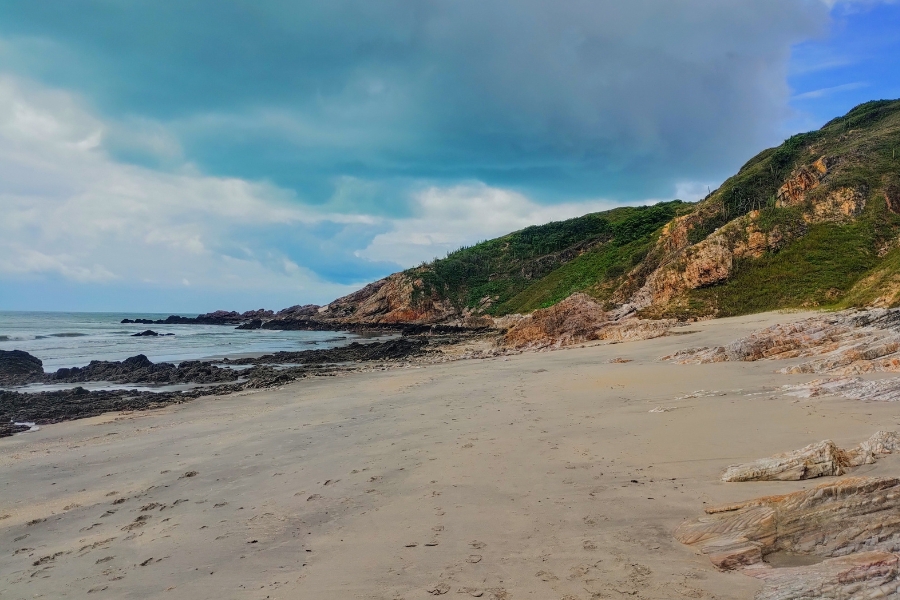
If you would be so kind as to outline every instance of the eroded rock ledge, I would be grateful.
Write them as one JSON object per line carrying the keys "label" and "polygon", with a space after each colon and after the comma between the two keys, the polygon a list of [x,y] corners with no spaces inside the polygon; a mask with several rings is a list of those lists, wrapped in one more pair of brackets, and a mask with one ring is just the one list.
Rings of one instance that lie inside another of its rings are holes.
{"label": "eroded rock ledge", "polygon": [[869,439],[850,449],[840,449],[832,440],[825,440],[808,445],[801,449],[776,455],[749,463],[729,466],[722,476],[722,481],[729,482],[787,480],[801,480],[824,476],[837,476],[845,474],[852,467],[874,463],[879,455],[892,453],[900,449],[900,436],[895,432],[879,431]]}
{"label": "eroded rock ledge", "polygon": [[[900,584],[896,551],[900,550],[900,479],[853,477],[785,495],[763,497],[739,503],[709,508],[705,517],[682,524],[674,535],[681,542],[699,549],[718,569],[738,570],[767,582],[757,597],[762,599],[863,598],[896,597]],[[765,562],[765,557],[777,552],[809,557],[832,558],[819,564],[777,570]]]}
{"label": "eroded rock ledge", "polygon": [[696,364],[731,361],[747,361],[807,358],[811,360],[781,369],[781,373],[826,373],[845,376],[874,372],[900,372],[900,309],[871,309],[867,310],[851,310],[821,315],[789,323],[776,324],[734,341],[726,346],[693,348],[684,350],[662,358],[680,364]]}

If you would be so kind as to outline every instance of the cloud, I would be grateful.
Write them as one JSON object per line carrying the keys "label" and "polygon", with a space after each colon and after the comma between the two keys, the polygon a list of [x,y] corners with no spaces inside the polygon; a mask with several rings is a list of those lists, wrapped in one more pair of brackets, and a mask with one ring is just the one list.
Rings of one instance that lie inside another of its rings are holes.
{"label": "cloud", "polygon": [[[790,93],[785,81],[792,45],[825,32],[831,7],[821,0],[687,0],[676,3],[653,0],[573,0],[556,4],[538,0],[415,0],[251,3],[205,0],[189,3],[118,3],[87,0],[46,11],[37,3],[11,3],[0,9],[0,33],[6,40],[0,66],[85,95],[108,122],[140,118],[158,125],[159,136],[148,133],[143,149],[130,149],[106,137],[107,149],[120,158],[150,165],[153,153],[182,152],[207,173],[271,182],[293,190],[307,203],[325,203],[345,177],[368,181],[427,180],[447,185],[474,179],[496,187],[514,187],[548,203],[601,196],[631,200],[667,194],[676,179],[709,180],[726,176],[762,146],[777,142]],[[384,213],[401,214],[410,207],[389,191],[379,198]]]}
{"label": "cloud", "polygon": [[[132,285],[136,283],[157,287],[200,286],[210,290],[242,290],[249,295],[295,296],[327,300],[334,294],[347,291],[347,281],[326,280],[316,273],[317,259],[310,246],[325,244],[346,228],[355,231],[362,244],[385,227],[367,215],[327,214],[295,202],[290,192],[267,184],[232,178],[204,176],[187,167],[181,173],[167,173],[116,162],[99,147],[109,128],[71,95],[33,85],[4,76],[0,80],[0,195],[0,278],[30,277],[57,278],[82,283]],[[266,232],[288,230],[304,239],[308,252],[300,266],[294,245],[267,243]],[[368,263],[369,270],[383,271],[388,266]],[[363,269],[355,283],[367,280]]]}
{"label": "cloud", "polygon": [[825,96],[845,91],[855,90],[861,88],[868,87],[868,82],[852,82],[844,84],[809,91],[794,95],[791,99],[796,100],[804,100],[816,98],[821,98]]}
{"label": "cloud", "polygon": [[[473,182],[451,186],[421,185],[415,188],[395,186],[409,208],[405,217],[391,217],[362,210],[352,213],[353,201],[387,185],[348,178],[339,185],[341,192],[319,207],[298,202],[293,192],[268,183],[205,175],[189,163],[170,173],[116,161],[104,149],[104,140],[112,126],[92,114],[77,96],[6,76],[0,78],[0,265],[0,289],[33,289],[43,308],[66,308],[74,286],[99,292],[106,308],[128,309],[112,298],[133,303],[136,297],[183,298],[210,303],[195,309],[206,310],[230,300],[232,308],[288,305],[300,302],[326,302],[378,277],[471,243],[532,225],[614,207],[611,201],[595,200],[549,206],[540,204],[521,193]],[[5,293],[0,293],[0,304],[15,301]],[[47,290],[59,299],[56,305],[46,299]],[[367,209],[365,202],[356,202],[356,209]]]}
{"label": "cloud", "polygon": [[549,206],[538,204],[521,194],[512,191],[490,187],[482,183],[469,183],[450,187],[429,187],[418,192],[413,199],[414,217],[394,220],[394,229],[376,236],[366,249],[356,252],[359,256],[371,260],[390,261],[409,266],[440,257],[460,247],[503,235],[531,225],[570,218],[591,212],[612,209],[616,203],[600,200]]}

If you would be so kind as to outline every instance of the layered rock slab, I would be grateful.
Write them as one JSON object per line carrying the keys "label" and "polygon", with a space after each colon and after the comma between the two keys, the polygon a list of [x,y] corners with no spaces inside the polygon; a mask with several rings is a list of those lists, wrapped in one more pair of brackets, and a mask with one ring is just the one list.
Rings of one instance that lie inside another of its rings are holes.
{"label": "layered rock slab", "polygon": [[[762,580],[766,584],[756,597],[760,600],[840,599],[897,598],[900,585],[900,559],[895,552],[900,549],[900,478],[852,477],[840,481],[822,484],[810,489],[706,509],[707,516],[683,523],[674,533],[677,540],[701,550],[718,569],[737,570]],[[829,559],[816,564],[776,569],[764,561],[765,557],[776,552]]]}
{"label": "layered rock slab", "polygon": [[[676,540],[701,550],[720,570],[738,570],[765,581],[765,588],[757,595],[758,599],[775,600],[826,598],[896,598],[898,586],[898,557],[894,554],[900,546],[900,479],[854,477],[783,495],[763,497],[739,503],[709,508],[705,517],[682,524],[675,532]],[[764,562],[764,557],[776,552],[833,559],[815,565],[777,569]]]}
{"label": "layered rock slab", "polygon": [[757,600],[867,600],[875,598],[900,598],[900,556],[894,553],[874,552],[864,552],[843,557],[828,559],[816,565],[776,569],[762,569],[756,572],[747,571],[765,582],[764,588],[756,595]]}
{"label": "layered rock slab", "polygon": [[781,369],[782,373],[798,374],[807,373],[824,373],[847,376],[875,372],[900,372],[900,309],[871,309],[867,310],[851,310],[817,316],[789,323],[781,323],[752,333],[725,346],[693,348],[682,350],[661,359],[681,364],[700,364],[716,362],[772,360],[807,358],[811,360]]}
{"label": "layered rock slab", "polygon": [[840,449],[832,440],[824,440],[794,451],[778,454],[749,463],[729,466],[720,479],[727,482],[789,480],[801,480],[824,476],[837,476],[845,474],[850,468],[861,465],[874,463],[878,455],[891,453],[900,449],[900,436],[895,432],[879,431],[869,439],[850,449]]}
{"label": "layered rock slab", "polygon": [[875,550],[889,552],[900,550],[900,478],[851,477],[789,494],[765,497],[734,504],[708,508],[707,516],[680,526],[676,532],[676,538],[685,544],[697,547],[719,568],[728,569],[761,563],[765,555],[779,551],[795,554],[828,557],[842,556],[856,552]]}

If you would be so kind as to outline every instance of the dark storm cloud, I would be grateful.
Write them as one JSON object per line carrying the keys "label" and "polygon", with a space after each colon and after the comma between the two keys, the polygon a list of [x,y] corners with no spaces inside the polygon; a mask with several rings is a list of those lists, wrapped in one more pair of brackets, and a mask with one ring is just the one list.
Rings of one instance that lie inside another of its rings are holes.
{"label": "dark storm cloud", "polygon": [[[406,203],[398,182],[475,180],[523,190],[545,201],[593,195],[625,199],[668,195],[677,181],[719,179],[764,145],[775,141],[789,92],[784,82],[791,45],[825,30],[830,8],[821,0],[661,0],[539,2],[532,0],[341,0],[325,2],[212,2],[171,3],[99,0],[48,4],[40,2],[5,3],[0,12],[3,66],[48,84],[80,91],[104,118],[124,123],[139,118],[165,130],[180,146],[178,155],[213,174],[268,180],[293,189],[308,202],[323,203],[333,195],[338,181],[392,181],[378,201],[382,212],[402,213]],[[142,152],[107,139],[108,148],[129,160],[165,164],[151,144]]]}

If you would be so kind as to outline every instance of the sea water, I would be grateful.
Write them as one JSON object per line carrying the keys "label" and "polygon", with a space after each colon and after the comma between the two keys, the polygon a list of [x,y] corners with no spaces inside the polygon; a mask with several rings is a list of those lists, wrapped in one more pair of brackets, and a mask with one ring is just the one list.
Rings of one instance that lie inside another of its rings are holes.
{"label": "sea water", "polygon": [[[0,312],[0,350],[23,350],[42,360],[45,372],[64,367],[86,366],[91,360],[119,361],[138,354],[144,354],[153,362],[179,362],[187,360],[255,355],[281,351],[298,351],[342,346],[361,339],[358,335],[345,332],[246,330],[238,330],[232,325],[165,325],[121,324],[122,318],[165,319],[169,314],[28,312]],[[150,329],[162,335],[158,337],[131,337],[136,333]]]}

